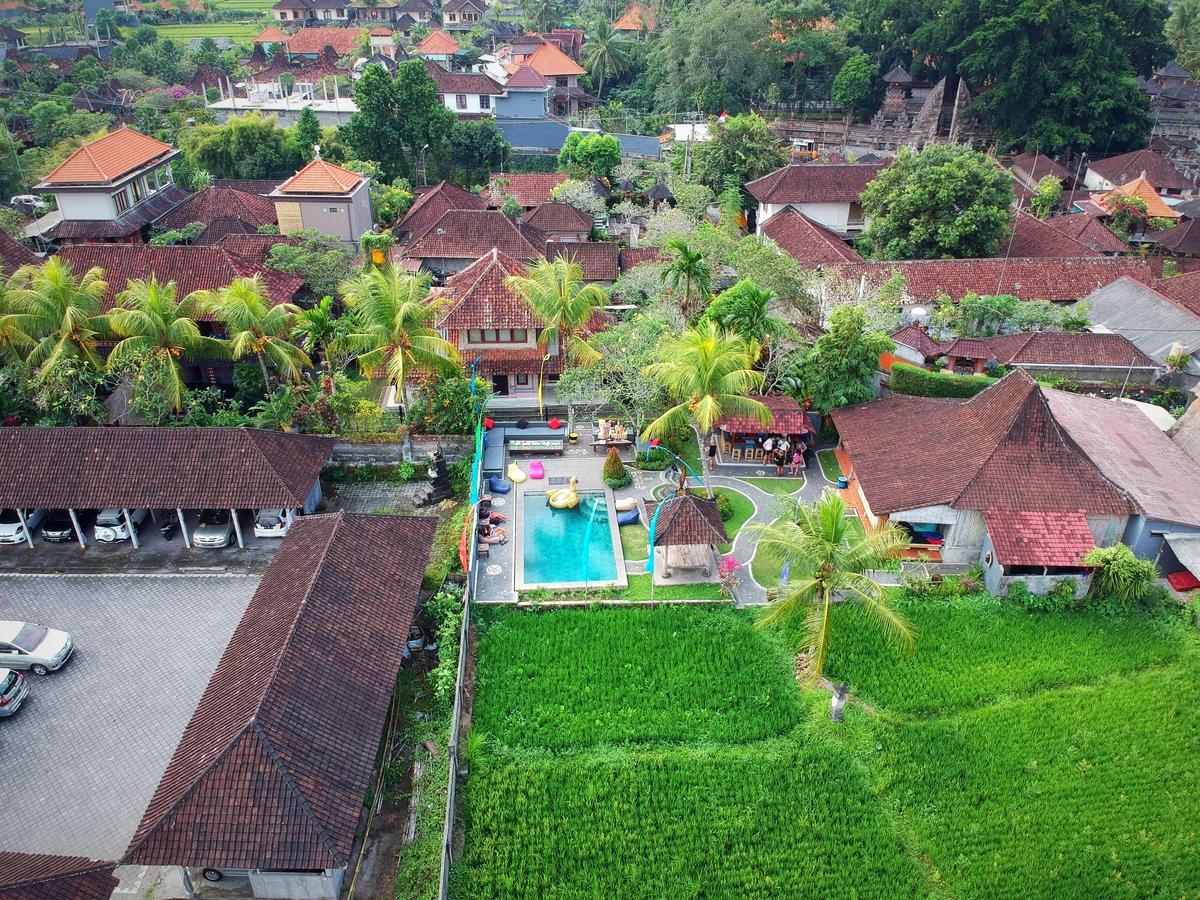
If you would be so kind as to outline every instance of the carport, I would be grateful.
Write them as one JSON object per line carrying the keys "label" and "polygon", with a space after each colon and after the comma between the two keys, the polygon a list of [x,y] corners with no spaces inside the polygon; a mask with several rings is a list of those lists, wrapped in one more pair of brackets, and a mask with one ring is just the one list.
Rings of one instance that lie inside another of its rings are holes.
{"label": "carport", "polygon": [[[67,509],[80,547],[88,545],[76,511],[83,509],[120,509],[134,547],[140,546],[130,510],[175,510],[186,546],[192,546],[184,514],[187,509],[229,509],[238,546],[245,547],[238,509],[283,508],[290,522],[297,513],[311,513],[321,500],[320,473],[332,453],[333,438],[239,428],[73,427],[55,428],[15,427],[0,429],[0,470],[5,476],[0,486],[0,508],[15,508],[24,526],[26,509]],[[27,545],[33,547],[31,529],[25,527]]]}

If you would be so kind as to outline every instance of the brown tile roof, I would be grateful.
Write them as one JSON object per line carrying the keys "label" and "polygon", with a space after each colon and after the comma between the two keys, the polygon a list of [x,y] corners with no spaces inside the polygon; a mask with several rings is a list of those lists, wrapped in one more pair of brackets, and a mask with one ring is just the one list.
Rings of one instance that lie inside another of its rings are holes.
{"label": "brown tile roof", "polygon": [[452,330],[487,328],[537,328],[540,324],[522,297],[507,287],[506,279],[510,277],[525,277],[528,271],[521,262],[494,249],[466,268],[452,276],[439,293],[446,303],[445,312],[437,327]]}
{"label": "brown tile roof", "polygon": [[665,263],[669,261],[667,254],[660,248],[653,247],[625,249],[620,252],[620,266],[622,273],[639,265],[647,263]]}
{"label": "brown tile roof", "polygon": [[557,355],[552,355],[543,365],[544,349],[537,347],[532,348],[488,349],[479,350],[484,355],[478,366],[478,370],[482,375],[503,374],[514,374],[540,372],[547,375],[561,374],[566,364],[566,357],[561,348]]}
{"label": "brown tile roof", "polygon": [[757,401],[767,407],[771,414],[769,422],[765,425],[754,417],[736,414],[726,415],[718,422],[717,427],[727,432],[739,434],[777,433],[792,435],[806,433],[813,431],[807,414],[793,397],[778,395],[764,395],[750,394],[749,398]]}
{"label": "brown tile roof", "polygon": [[278,180],[274,179],[213,179],[212,186],[218,188],[227,188],[260,195],[265,197],[274,191],[278,184]]}
{"label": "brown tile roof", "polygon": [[286,42],[289,36],[280,29],[274,26],[267,26],[259,35],[254,38],[252,43],[267,43]]}
{"label": "brown tile roof", "polygon": [[[686,490],[665,500],[658,509],[655,524],[654,547],[713,545],[729,542],[729,538],[718,509],[716,498],[703,498]],[[648,511],[652,517],[657,504],[648,502]]]}
{"label": "brown tile roof", "polygon": [[[1051,413],[1045,393],[1023,370],[1017,370],[971,399],[963,401],[899,396],[836,410],[832,414],[862,490],[874,514],[884,515],[943,503],[959,509],[1055,512],[1082,508],[1092,515],[1126,515],[1134,509],[1129,499],[1070,438]],[[936,448],[936,475],[931,475],[929,465],[931,448]]]}
{"label": "brown tile roof", "polygon": [[10,275],[23,265],[32,264],[39,264],[44,260],[31,250],[11,236],[4,232],[0,232],[0,274]]}
{"label": "brown tile roof", "polygon": [[1151,286],[1156,290],[1200,317],[1200,271],[1173,276],[1169,278],[1155,280]]}
{"label": "brown tile roof", "polygon": [[403,255],[412,258],[429,258],[477,259],[494,249],[520,260],[531,261],[541,256],[546,240],[545,234],[530,226],[518,225],[501,212],[493,210],[451,209],[442,214],[432,226],[415,238],[404,248]]}
{"label": "brown tile roof", "polygon": [[1019,211],[1013,216],[1010,239],[1001,248],[1005,256],[1023,258],[1079,258],[1104,255],[1066,233],[1023,211]]}
{"label": "brown tile roof", "polygon": [[908,295],[921,303],[932,302],[945,295],[956,301],[971,292],[985,295],[1010,294],[1024,300],[1076,301],[1088,295],[1097,288],[1126,276],[1145,283],[1151,281],[1151,267],[1145,259],[1094,257],[1072,259],[1014,259],[923,260],[888,263],[867,262],[825,267],[827,271],[856,287],[864,276],[870,281],[882,282],[897,270],[903,275]]}
{"label": "brown tile roof", "polygon": [[505,84],[505,88],[544,88],[549,85],[549,81],[535,70],[526,64],[520,64],[508,78]]}
{"label": "brown tile roof", "polygon": [[553,44],[549,43],[543,43],[530,55],[522,61],[540,74],[548,78],[563,76],[576,76],[586,74],[585,70]]}
{"label": "brown tile roof", "polygon": [[1172,164],[1159,154],[1147,149],[1143,149],[1099,160],[1089,160],[1087,167],[1115,185],[1123,185],[1144,175],[1151,185],[1158,190],[1175,189],[1182,190],[1195,189],[1194,185],[1181,175]]}
{"label": "brown tile roof", "polygon": [[461,49],[457,42],[447,33],[440,29],[434,29],[415,47],[415,52],[419,54],[444,55],[452,55]]}
{"label": "brown tile roof", "polygon": [[593,218],[567,203],[550,201],[537,206],[523,218],[526,223],[550,234],[557,232],[590,232],[593,226]]}
{"label": "brown tile roof", "polygon": [[419,236],[432,226],[449,209],[486,209],[487,205],[486,200],[479,195],[469,192],[446,181],[442,181],[418,197],[405,215],[392,230],[399,235]]}
{"label": "brown tile roof", "polygon": [[990,358],[993,352],[987,342],[981,339],[973,338],[958,337],[949,342],[942,352],[949,357],[977,360],[986,360]]}
{"label": "brown tile roof", "polygon": [[892,339],[898,344],[903,344],[919,352],[926,358],[933,358],[944,354],[945,346],[932,338],[925,329],[918,325],[910,323],[892,334]]}
{"label": "brown tile roof", "polygon": [[41,180],[44,186],[77,184],[109,184],[175,152],[170,145],[126,128],[120,128],[79,148]]}
{"label": "brown tile roof", "polygon": [[216,244],[217,248],[252,263],[263,265],[270,254],[271,248],[280,243],[293,245],[298,243],[297,238],[281,235],[253,234],[224,234]]}
{"label": "brown tile roof", "polygon": [[46,238],[52,240],[123,238],[134,235],[147,225],[158,221],[190,196],[187,191],[177,185],[170,185],[115,219],[110,220],[62,219],[45,233]]}
{"label": "brown tile roof", "polygon": [[344,28],[330,27],[328,28],[302,28],[288,39],[286,45],[289,54],[321,54],[327,46],[332,47],[339,57],[353,54],[363,41],[363,28]]}
{"label": "brown tile roof", "polygon": [[304,284],[304,279],[241,258],[220,247],[194,246],[162,247],[143,245],[117,245],[81,244],[64,247],[59,255],[78,275],[94,267],[103,268],[108,289],[104,302],[105,310],[111,308],[117,294],[124,290],[129,279],[147,280],[152,276],[161,282],[176,282],[178,299],[196,290],[219,290],[239,278],[260,277],[272,303],[291,302]]}
{"label": "brown tile roof", "polygon": [[277,220],[274,203],[260,195],[233,189],[209,187],[191,196],[161,219],[159,223],[168,228],[178,228],[194,222],[199,222],[208,225],[220,219],[233,219],[252,226],[251,232],[260,226],[276,224]]}
{"label": "brown tile roof", "polygon": [[612,26],[614,30],[623,31],[640,32],[644,29],[652,31],[655,27],[655,18],[653,12],[638,1],[630,4],[623,14]]}
{"label": "brown tile roof", "polygon": [[1031,152],[1025,152],[1014,158],[1011,165],[1012,169],[1018,170],[1030,180],[1035,183],[1047,175],[1052,176],[1062,181],[1066,181],[1069,177],[1069,172],[1061,165],[1049,157],[1039,153]]}
{"label": "brown tile roof", "polygon": [[1005,566],[1050,566],[1073,567],[1081,566],[1083,557],[1096,546],[1084,511],[1044,512],[1001,511],[989,510],[984,513],[985,522],[997,560]]}
{"label": "brown tile roof", "polygon": [[468,94],[498,96],[502,95],[505,89],[486,74],[462,72],[450,73],[431,60],[424,60],[426,69],[435,82],[439,93],[444,94]]}
{"label": "brown tile roof", "polygon": [[810,267],[832,263],[858,261],[862,258],[845,242],[832,232],[808,218],[790,205],[768,218],[761,226],[761,233],[775,242],[782,249],[804,266]]}
{"label": "brown tile roof", "polygon": [[615,282],[620,275],[619,258],[620,254],[618,245],[613,242],[588,242],[577,243],[548,242],[545,247],[545,257],[550,260],[565,253],[582,267],[584,280],[590,282]]}
{"label": "brown tile roof", "polygon": [[349,862],[394,690],[436,524],[432,518],[337,514],[298,518],[275,554],[201,698],[131,842],[125,858],[135,864],[287,869],[345,868]]}
{"label": "brown tile roof", "polygon": [[188,427],[62,427],[58,428],[12,427],[0,429],[0,469],[7,474],[0,486],[0,503],[5,507],[88,508],[303,508],[332,450],[333,438],[238,428]]}
{"label": "brown tile roof", "polygon": [[1066,234],[1094,250],[1106,254],[1117,254],[1129,252],[1129,245],[1117,236],[1093,216],[1083,213],[1071,213],[1054,217],[1046,221],[1047,226]]}
{"label": "brown tile roof", "polygon": [[885,166],[877,164],[823,165],[809,165],[791,163],[761,178],[747,183],[744,188],[760,203],[780,204],[833,202],[838,203],[857,202],[862,192]]}
{"label": "brown tile roof", "polygon": [[569,179],[568,173],[492,173],[489,183],[489,194],[493,205],[499,207],[503,202],[504,195],[513,196],[525,209],[538,206],[549,201],[552,190]]}
{"label": "brown tile roof", "polygon": [[1200,219],[1188,219],[1169,229],[1151,232],[1146,236],[1157,241],[1159,247],[1163,247],[1175,253],[1200,255]]}
{"label": "brown tile roof", "polygon": [[251,77],[254,82],[260,84],[269,84],[279,81],[282,75],[288,74],[297,82],[316,83],[326,77],[342,75],[346,73],[338,67],[336,55],[324,54],[315,59],[298,58],[294,61],[286,59],[282,52],[277,52],[276,57],[267,68],[254,72]]}
{"label": "brown tile roof", "polygon": [[279,185],[276,192],[284,194],[313,194],[317,195],[344,194],[351,192],[364,180],[363,176],[320,159],[313,159],[294,175]]}
{"label": "brown tile roof", "polygon": [[992,356],[1003,365],[1066,365],[1157,368],[1157,363],[1141,351],[1123,335],[1112,333],[1033,332],[1020,334],[1000,335],[983,339]]}
{"label": "brown tile roof", "polygon": [[108,900],[119,882],[113,874],[115,863],[75,857],[0,851],[0,895],[7,900]]}

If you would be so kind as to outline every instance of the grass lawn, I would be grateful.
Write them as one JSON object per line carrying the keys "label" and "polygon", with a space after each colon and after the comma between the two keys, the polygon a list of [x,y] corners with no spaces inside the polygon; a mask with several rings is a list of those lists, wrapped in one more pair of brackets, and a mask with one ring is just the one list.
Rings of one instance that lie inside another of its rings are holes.
{"label": "grass lawn", "polygon": [[[782,566],[769,561],[763,556],[756,553],[751,562],[750,568],[755,580],[761,586],[768,589],[778,588]],[[860,520],[855,516],[847,516],[851,531],[850,540],[858,540],[866,533]]]}
{"label": "grass lawn", "polygon": [[155,26],[160,38],[169,39],[185,43],[194,38],[212,37],[213,38],[224,37],[240,42],[249,42],[263,30],[257,23],[219,22],[221,23],[198,23],[163,25]]}
{"label": "grass lawn", "polygon": [[788,477],[782,478],[767,478],[745,477],[740,479],[767,493],[779,496],[789,496],[802,489],[805,483],[805,479],[801,477],[793,478]]}
{"label": "grass lawn", "polygon": [[222,10],[260,14],[265,13],[273,8],[274,3],[273,0],[217,0],[217,7]]}
{"label": "grass lawn", "polygon": [[843,473],[839,463],[833,450],[829,448],[818,450],[817,454],[821,469],[823,474],[826,479],[835,484],[837,480]]}
{"label": "grass lawn", "polygon": [[633,561],[648,559],[648,532],[646,527],[638,522],[633,524],[620,526],[619,530],[624,558]]}
{"label": "grass lawn", "polygon": [[[684,599],[699,600],[722,600],[723,596],[719,585],[715,583],[701,583],[658,586],[653,588],[653,599],[658,600]],[[627,575],[628,588],[618,595],[629,600],[651,600],[651,575],[647,574]]]}

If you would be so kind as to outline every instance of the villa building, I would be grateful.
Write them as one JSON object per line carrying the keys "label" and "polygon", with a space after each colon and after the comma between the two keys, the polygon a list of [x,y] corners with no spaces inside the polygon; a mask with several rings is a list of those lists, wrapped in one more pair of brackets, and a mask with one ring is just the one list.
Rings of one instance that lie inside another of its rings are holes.
{"label": "villa building", "polygon": [[288,234],[305,229],[316,229],[322,233],[335,236],[348,243],[357,244],[359,238],[373,227],[368,178],[317,158],[281,184],[272,194],[281,233]]}
{"label": "villa building", "polygon": [[792,207],[820,226],[839,235],[857,234],[867,226],[859,197],[884,166],[877,164],[831,164],[794,162],[745,185],[745,189],[758,201],[757,221],[759,234],[763,224],[785,208]]}
{"label": "villa building", "polygon": [[436,277],[444,277],[459,272],[494,249],[523,263],[531,262],[541,257],[547,238],[543,232],[531,226],[514,222],[503,213],[495,210],[449,209],[421,234],[410,241],[401,252],[401,261],[405,266],[430,272]]}
{"label": "villa building", "polygon": [[447,0],[442,9],[442,16],[443,28],[449,31],[468,31],[473,28],[479,27],[488,9],[488,4],[479,0]]}
{"label": "villa building", "polygon": [[495,108],[495,100],[504,94],[504,88],[486,74],[467,72],[450,72],[432,60],[426,59],[425,64],[427,70],[437,85],[438,96],[445,107],[461,117],[476,118],[493,117]]}

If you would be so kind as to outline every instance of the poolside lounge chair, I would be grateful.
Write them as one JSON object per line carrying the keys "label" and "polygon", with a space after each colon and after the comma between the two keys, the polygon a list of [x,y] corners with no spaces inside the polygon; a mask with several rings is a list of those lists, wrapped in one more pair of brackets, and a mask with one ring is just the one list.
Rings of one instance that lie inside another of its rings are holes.
{"label": "poolside lounge chair", "polygon": [[618,525],[631,525],[639,522],[640,512],[636,507],[626,512],[618,513],[617,520]]}
{"label": "poolside lounge chair", "polygon": [[530,463],[529,474],[532,479],[539,480],[545,478],[545,473],[543,463],[541,460],[534,460]]}
{"label": "poolside lounge chair", "polygon": [[491,492],[497,494],[506,494],[511,491],[512,485],[506,482],[500,477],[496,475],[488,476],[488,485]]}

